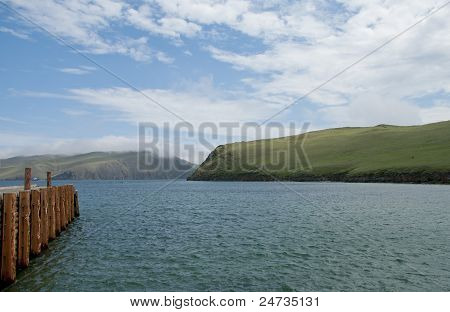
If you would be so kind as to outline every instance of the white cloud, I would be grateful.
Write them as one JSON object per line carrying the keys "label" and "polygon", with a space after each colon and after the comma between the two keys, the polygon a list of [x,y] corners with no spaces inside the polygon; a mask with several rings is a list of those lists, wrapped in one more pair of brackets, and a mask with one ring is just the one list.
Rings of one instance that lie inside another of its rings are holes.
{"label": "white cloud", "polygon": [[89,66],[80,66],[78,67],[74,67],[60,68],[59,71],[70,74],[79,75],[83,75],[88,74],[96,70],[97,68]]}
{"label": "white cloud", "polygon": [[14,30],[6,27],[0,27],[0,32],[7,33],[16,37],[21,38],[19,39],[29,40],[30,38],[28,34],[23,32]]}
{"label": "white cloud", "polygon": [[171,37],[179,38],[181,35],[192,36],[199,32],[202,28],[198,25],[180,18],[170,17],[157,18],[154,11],[151,6],[145,4],[137,8],[130,8],[127,10],[126,19],[132,25],[136,27],[153,33]]}
{"label": "white cloud", "polygon": [[432,107],[424,108],[420,109],[420,111],[419,111],[421,119],[423,123],[430,123],[448,120],[450,120],[450,103],[444,104],[446,103],[438,103]]}
{"label": "white cloud", "polygon": [[357,96],[351,99],[349,105],[324,107],[318,111],[332,125],[340,126],[344,125],[351,126],[362,126],[383,124],[404,125],[418,124],[422,123],[419,107],[404,101],[395,101],[390,98],[386,98],[377,94],[367,94]]}
{"label": "white cloud", "polygon": [[[147,95],[154,99],[170,111],[182,117],[189,122],[197,126],[200,122],[233,121],[245,121],[252,120],[264,117],[268,111],[262,102],[249,98],[244,98],[243,95],[234,95],[222,94],[216,90],[211,89],[183,90],[178,91],[162,89],[147,89],[142,91]],[[151,121],[160,124],[166,121],[174,123],[180,121],[177,117],[163,110],[136,91],[126,88],[88,89],[73,89],[69,90],[72,99],[82,103],[97,106],[109,111],[114,111],[120,113],[122,119],[134,123],[138,121]]]}
{"label": "white cloud", "polygon": [[[194,125],[198,125],[202,122],[232,122],[236,121],[240,122],[257,120],[266,117],[268,113],[276,112],[277,107],[272,105],[272,99],[264,99],[239,91],[228,91],[215,87],[212,77],[205,77],[197,81],[184,83],[176,89],[143,89],[142,92],[159,103],[164,107]],[[151,121],[162,125],[166,121],[174,124],[180,121],[175,115],[171,114],[140,93],[130,88],[120,87],[95,89],[87,88],[68,89],[66,93],[61,94],[45,92],[15,91],[15,94],[22,96],[48,98],[60,98],[94,106],[110,112],[115,112],[119,119],[132,123]]]}
{"label": "white cloud", "polygon": [[201,31],[201,27],[195,23],[189,22],[183,19],[171,17],[166,17],[159,19],[159,21],[161,29],[165,29],[169,30],[177,35],[183,34],[187,36],[192,36]]}
{"label": "white cloud", "polygon": [[324,16],[317,13],[319,6],[314,4],[315,2],[308,0],[292,2],[286,1],[255,1],[233,0],[216,1],[212,0],[202,0],[196,1],[188,0],[170,1],[156,0],[161,9],[165,14],[207,25],[224,25],[248,35],[261,38],[266,41],[270,41],[296,37],[315,39],[329,35],[333,30],[325,21],[331,20],[328,15],[324,18]]}
{"label": "white cloud", "polygon": [[[44,0],[37,3],[24,0],[8,0],[12,5],[23,14],[55,33],[72,41],[92,53],[116,53],[129,56],[138,61],[158,60],[169,64],[174,62],[173,58],[149,46],[148,34],[166,37],[180,45],[183,37],[196,37],[205,40],[204,33],[215,33],[217,38],[224,37],[227,44],[218,46],[214,40],[206,42],[207,50],[213,58],[243,71],[243,84],[249,88],[244,93],[224,89],[216,98],[210,89],[207,93],[162,89],[150,89],[144,90],[181,115],[188,115],[195,120],[213,119],[209,116],[223,116],[231,120],[237,117],[252,120],[263,119],[316,87],[425,15],[432,9],[442,4],[441,0],[422,1],[418,0],[376,0],[372,1],[350,0],[255,1],[237,0],[182,0],[172,1],[154,0],[129,3],[117,0],[85,1],[68,1]],[[440,115],[445,119],[446,106],[436,104],[424,110],[414,103],[414,98],[431,97],[437,93],[450,94],[450,19],[446,18],[450,6],[444,9],[308,97],[316,106],[316,112],[327,116],[315,116],[316,119],[328,120],[329,124],[364,123],[381,122],[383,118],[392,123],[402,124],[435,119]],[[88,89],[71,90],[70,98],[120,112],[128,120],[136,120],[142,111],[145,116],[152,116],[144,98],[131,90],[122,88]],[[252,37],[258,44],[259,52],[247,52],[242,44],[246,37],[228,37],[227,34],[237,32]],[[140,30],[145,36],[134,38],[116,35],[115,28],[124,25]],[[72,72],[82,73],[85,69],[80,68]],[[212,114],[203,113],[210,109]]]}
{"label": "white cloud", "polygon": [[[260,75],[243,81],[262,97],[279,97],[285,103],[279,102],[281,107],[311,91],[378,46],[418,20],[443,1],[430,1],[375,1],[371,2],[353,1],[340,1],[344,6],[343,10],[334,12],[334,17],[327,26],[318,20],[327,20],[328,12],[320,8],[321,1],[305,14],[300,13],[294,18],[291,12],[286,15],[265,14],[266,19],[261,18],[263,13],[257,13],[250,24],[243,22],[232,26],[247,34],[263,39],[268,46],[264,51],[256,53],[244,53],[221,49],[211,46],[207,49],[216,60],[231,64],[235,69],[251,71]],[[368,124],[385,122],[403,124],[422,122],[426,120],[437,120],[438,112],[445,112],[446,108],[434,106],[422,111],[411,99],[426,96],[431,97],[439,92],[450,93],[450,73],[447,69],[450,65],[450,20],[446,18],[449,6],[348,71],[309,96],[307,100],[315,102],[322,115],[315,118],[329,120],[329,125]],[[293,26],[296,22],[300,26],[309,24],[312,31],[308,34],[306,29],[296,32]],[[448,118],[446,114],[441,114],[442,119]],[[272,23],[272,28],[265,26]]]}
{"label": "white cloud", "polygon": [[26,122],[19,120],[7,117],[4,117],[0,116],[0,121],[2,122],[18,124],[27,124]]}
{"label": "white cloud", "polygon": [[62,112],[67,115],[70,116],[75,117],[84,116],[89,114],[89,112],[84,110],[64,109],[62,109]]}
{"label": "white cloud", "polygon": [[156,53],[156,56],[157,60],[163,63],[170,64],[174,62],[174,59],[165,54],[164,52],[160,51]]}
{"label": "white cloud", "polygon": [[[146,37],[136,38],[121,37],[106,39],[102,32],[108,31],[113,24],[124,19],[124,9],[129,6],[124,2],[112,0],[82,1],[66,1],[44,0],[37,2],[22,0],[9,0],[8,3],[21,14],[49,32],[62,38],[71,44],[75,44],[81,47],[85,51],[90,53],[99,54],[115,53],[129,56],[138,61],[146,61],[150,59],[151,51],[148,46]],[[36,29],[35,25],[30,25],[32,29]]]}
{"label": "white cloud", "polygon": [[250,5],[250,1],[234,0],[215,1],[213,0],[198,0],[196,1],[188,0],[168,1],[162,0],[156,0],[163,12],[169,15],[177,16],[181,18],[191,20],[203,24],[234,24],[240,15],[248,11]]}
{"label": "white cloud", "polygon": [[65,155],[77,154],[95,151],[102,151],[106,152],[113,151],[130,151],[137,150],[138,141],[136,137],[115,136],[105,136],[97,138],[64,138],[14,133],[9,133],[5,132],[0,134],[0,146],[2,146],[0,153],[0,159],[11,157],[19,155],[26,156],[48,154],[67,154]]}
{"label": "white cloud", "polygon": [[[116,136],[112,135],[95,138],[68,138],[33,135],[17,133],[0,132],[0,160],[16,156],[53,155],[74,155],[92,152],[118,152],[137,151],[139,148],[138,136]],[[175,140],[168,141],[160,139],[153,145],[157,149],[146,150],[160,155],[172,157],[175,156],[194,163],[201,163],[211,151],[208,147],[196,141],[191,143],[175,147]],[[196,148],[194,154],[192,147]]]}
{"label": "white cloud", "polygon": [[[158,54],[148,45],[148,37],[142,36],[137,38],[129,37],[113,30],[126,24],[153,34],[176,38],[183,36],[193,36],[201,30],[201,26],[185,19],[174,16],[156,14],[156,8],[146,4],[135,7],[131,4],[124,1],[117,0],[71,1],[44,0],[37,2],[22,0],[7,0],[8,4],[28,19],[32,21],[33,25],[23,24],[30,26],[29,30],[40,30],[34,24],[36,24],[67,42],[79,46],[82,51],[95,54],[119,54],[128,56],[138,61],[150,61],[153,55]],[[22,38],[28,38],[27,33],[3,27],[0,30]]]}

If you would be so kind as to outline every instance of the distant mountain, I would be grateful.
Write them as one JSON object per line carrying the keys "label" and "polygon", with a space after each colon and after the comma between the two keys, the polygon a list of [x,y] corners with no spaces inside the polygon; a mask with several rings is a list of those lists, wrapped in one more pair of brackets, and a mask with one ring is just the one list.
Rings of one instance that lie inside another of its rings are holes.
{"label": "distant mountain", "polygon": [[[50,171],[54,174],[54,179],[71,179],[78,180],[82,179],[115,180],[129,179],[134,180],[157,179],[169,179],[182,176],[181,177],[191,174],[195,164],[190,163],[179,158],[170,158],[150,157],[154,164],[159,165],[152,168],[147,168],[139,167],[148,170],[138,170],[138,152],[94,152],[92,153],[71,156],[51,155],[46,155],[23,157],[17,157],[0,160],[0,180],[10,180],[23,179],[25,167],[32,167],[33,178],[46,179],[46,171]],[[145,154],[141,152],[141,160],[145,159]]]}
{"label": "distant mountain", "polygon": [[[285,180],[290,181],[326,181],[371,182],[430,183],[450,183],[450,121],[420,126],[401,126],[381,125],[373,127],[328,129],[290,137],[229,144],[217,147],[188,179],[193,180],[220,180],[255,181]],[[300,147],[304,140],[303,152]]]}

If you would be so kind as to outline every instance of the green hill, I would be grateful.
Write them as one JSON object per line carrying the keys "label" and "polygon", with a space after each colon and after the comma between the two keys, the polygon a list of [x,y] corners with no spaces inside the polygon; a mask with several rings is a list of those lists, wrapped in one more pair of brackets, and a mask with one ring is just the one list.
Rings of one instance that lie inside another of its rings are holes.
{"label": "green hill", "polygon": [[129,179],[168,179],[177,177],[187,170],[190,174],[194,165],[179,158],[154,158],[159,162],[160,166],[154,169],[144,170],[138,170],[138,156],[137,152],[96,152],[86,154],[71,156],[48,155],[24,157],[17,157],[0,160],[0,180],[10,180],[23,179],[25,167],[32,167],[33,177],[41,179],[46,178],[46,172],[50,171],[55,175],[54,179],[101,179],[106,180]]}
{"label": "green hill", "polygon": [[[229,144],[217,147],[188,180],[244,180],[260,181],[276,179],[298,181],[337,181],[360,182],[395,182],[418,183],[450,183],[450,121],[420,126],[398,126],[382,125],[374,127],[328,129],[290,137]],[[303,154],[301,147],[302,139],[304,141]]]}

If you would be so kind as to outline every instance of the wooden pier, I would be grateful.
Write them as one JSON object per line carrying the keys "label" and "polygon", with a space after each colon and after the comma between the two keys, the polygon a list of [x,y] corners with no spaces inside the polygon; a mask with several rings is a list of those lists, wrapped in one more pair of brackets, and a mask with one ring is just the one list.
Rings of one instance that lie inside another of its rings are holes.
{"label": "wooden pier", "polygon": [[30,257],[39,256],[42,250],[48,248],[50,241],[56,239],[59,234],[66,229],[71,222],[79,215],[79,209],[78,194],[73,185],[52,186],[51,172],[47,172],[47,187],[37,187],[31,185],[31,168],[25,168],[25,176],[24,187],[0,187],[0,228],[1,232],[0,249],[1,256],[0,261],[0,287],[13,283],[16,279],[16,270],[27,268],[30,262]]}

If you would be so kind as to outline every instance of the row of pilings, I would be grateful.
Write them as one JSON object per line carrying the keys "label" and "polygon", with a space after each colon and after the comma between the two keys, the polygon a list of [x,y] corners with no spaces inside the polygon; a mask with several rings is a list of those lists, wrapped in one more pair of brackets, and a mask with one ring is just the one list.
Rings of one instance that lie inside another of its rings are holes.
{"label": "row of pilings", "polygon": [[16,281],[16,270],[28,268],[31,257],[39,256],[43,249],[48,248],[49,242],[57,238],[79,214],[78,192],[73,185],[52,186],[51,173],[47,173],[47,187],[31,187],[31,168],[26,168],[24,188],[20,191],[17,187],[5,188],[0,188],[0,227],[1,231],[0,250],[1,254],[0,261],[1,272],[0,277],[0,286],[8,285]]}

